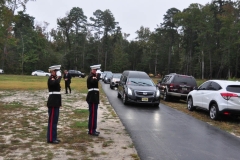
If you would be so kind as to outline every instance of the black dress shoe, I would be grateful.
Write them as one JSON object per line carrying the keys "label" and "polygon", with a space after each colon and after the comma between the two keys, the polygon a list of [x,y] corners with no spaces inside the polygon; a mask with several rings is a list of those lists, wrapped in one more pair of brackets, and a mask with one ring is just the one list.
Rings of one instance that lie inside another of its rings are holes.
{"label": "black dress shoe", "polygon": [[91,133],[93,134],[89,133],[87,134],[94,136],[99,136],[99,134],[97,133]]}
{"label": "black dress shoe", "polygon": [[62,141],[58,139],[56,141],[60,142]]}
{"label": "black dress shoe", "polygon": [[100,132],[96,131],[97,134],[100,134]]}
{"label": "black dress shoe", "polygon": [[57,144],[59,144],[59,141],[55,140],[56,141],[48,141],[48,143]]}

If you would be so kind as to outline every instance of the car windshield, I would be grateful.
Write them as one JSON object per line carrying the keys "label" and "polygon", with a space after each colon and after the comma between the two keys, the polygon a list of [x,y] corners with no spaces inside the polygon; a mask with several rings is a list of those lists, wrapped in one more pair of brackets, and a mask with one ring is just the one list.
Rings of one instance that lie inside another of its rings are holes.
{"label": "car windshield", "polygon": [[129,78],[128,83],[127,81],[128,85],[143,86],[154,86],[154,84],[152,80],[148,79],[133,78]]}
{"label": "car windshield", "polygon": [[107,74],[106,77],[110,78],[111,76],[112,78],[112,74]]}
{"label": "car windshield", "polygon": [[121,76],[121,74],[113,74],[113,78],[120,78]]}

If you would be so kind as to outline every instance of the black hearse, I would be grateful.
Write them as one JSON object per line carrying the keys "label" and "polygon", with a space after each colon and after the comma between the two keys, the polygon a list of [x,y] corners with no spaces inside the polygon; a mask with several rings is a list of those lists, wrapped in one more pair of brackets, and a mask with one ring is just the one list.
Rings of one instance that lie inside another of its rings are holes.
{"label": "black hearse", "polygon": [[160,92],[158,88],[157,88],[152,80],[145,72],[139,71],[132,71],[126,70],[128,71],[124,71],[121,76],[118,88],[118,98],[122,98],[124,104],[131,103],[142,103],[151,104],[155,106],[158,106],[160,102]]}

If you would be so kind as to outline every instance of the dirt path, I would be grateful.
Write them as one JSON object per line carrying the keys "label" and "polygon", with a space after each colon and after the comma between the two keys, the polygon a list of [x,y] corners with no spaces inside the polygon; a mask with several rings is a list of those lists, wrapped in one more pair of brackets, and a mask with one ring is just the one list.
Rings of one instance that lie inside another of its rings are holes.
{"label": "dirt path", "polygon": [[60,110],[60,114],[58,128],[58,137],[62,142],[56,145],[46,143],[46,132],[48,115],[47,114],[46,100],[48,95],[46,90],[40,91],[0,91],[0,107],[1,111],[0,122],[0,159],[71,159],[81,159],[104,160],[127,160],[138,159],[137,153],[129,136],[126,132],[124,127],[112,108],[107,102],[107,100],[104,100],[105,104],[101,103],[99,106],[98,119],[98,129],[101,133],[99,137],[96,137],[87,135],[87,130],[86,126],[88,111],[87,104],[84,100],[86,95],[74,92],[68,95],[62,94],[62,99],[63,105]]}

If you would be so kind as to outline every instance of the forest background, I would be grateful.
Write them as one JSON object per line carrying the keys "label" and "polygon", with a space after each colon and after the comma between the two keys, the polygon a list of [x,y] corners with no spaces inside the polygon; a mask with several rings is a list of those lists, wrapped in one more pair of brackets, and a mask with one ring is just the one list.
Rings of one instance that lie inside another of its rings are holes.
{"label": "forest background", "polygon": [[176,8],[169,8],[163,18],[163,22],[156,26],[155,30],[151,32],[148,27],[140,26],[136,32],[137,36],[134,40],[128,41],[128,33],[122,33],[121,27],[110,10],[96,10],[91,17],[84,16],[84,8],[74,7],[64,17],[56,19],[58,28],[47,31],[48,23],[38,24],[34,23],[35,18],[30,15],[26,14],[26,5],[29,0],[0,0],[0,68],[4,70],[6,74],[22,74],[28,75],[33,71],[38,69],[46,71],[50,65],[61,64],[63,69],[75,69],[85,73],[89,72],[89,66],[95,64],[102,64],[102,71],[107,70],[114,72],[121,72],[124,70],[139,70],[156,75],[164,75],[168,73],[179,73],[193,76],[200,79],[213,79],[211,78],[225,79],[236,78],[240,76],[240,13],[240,2],[228,0],[212,0],[212,2],[205,5],[194,3],[181,11]]}

